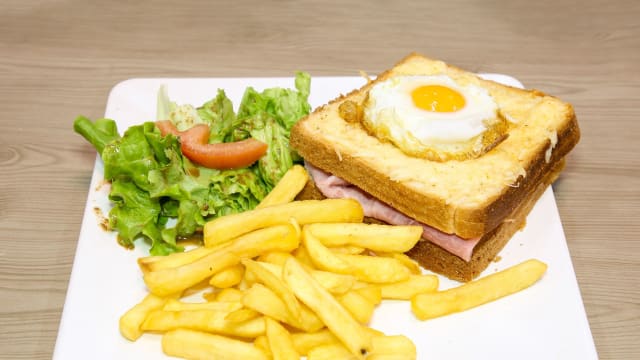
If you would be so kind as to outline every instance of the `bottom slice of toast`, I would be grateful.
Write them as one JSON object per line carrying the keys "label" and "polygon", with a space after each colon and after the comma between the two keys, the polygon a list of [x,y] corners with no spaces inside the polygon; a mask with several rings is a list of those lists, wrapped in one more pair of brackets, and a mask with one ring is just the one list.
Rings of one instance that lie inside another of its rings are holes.
{"label": "bottom slice of toast", "polygon": [[[462,282],[468,282],[479,276],[489,265],[517,231],[525,227],[527,217],[535,204],[545,191],[557,178],[564,167],[565,161],[561,158],[535,187],[530,188],[523,200],[508,219],[493,230],[483,236],[474,249],[471,260],[468,262],[427,240],[421,240],[406,254],[426,269],[442,275],[450,279]],[[316,188],[311,179],[296,198],[297,200],[314,199],[323,199],[324,195]],[[365,222],[382,223],[375,219],[365,218]]]}
{"label": "bottom slice of toast", "polygon": [[565,161],[561,159],[536,187],[534,187],[516,209],[510,218],[488,233],[484,235],[474,249],[471,260],[467,262],[459,257],[428,241],[423,240],[418,242],[407,254],[425,268],[432,271],[443,275],[453,280],[464,282],[470,281],[477,277],[485,270],[516,232],[525,226],[527,217],[535,204],[545,191],[556,179],[564,166]]}

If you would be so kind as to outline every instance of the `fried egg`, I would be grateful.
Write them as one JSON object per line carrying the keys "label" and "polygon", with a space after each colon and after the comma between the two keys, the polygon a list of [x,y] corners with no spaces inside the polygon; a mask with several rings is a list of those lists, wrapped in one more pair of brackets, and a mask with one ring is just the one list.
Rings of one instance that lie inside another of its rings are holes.
{"label": "fried egg", "polygon": [[367,130],[382,140],[390,142],[407,154],[438,161],[444,161],[454,159],[461,160],[476,157],[487,151],[506,135],[507,123],[499,114],[498,106],[486,89],[473,84],[460,85],[450,77],[445,75],[403,75],[390,78],[376,84],[371,88],[365,101],[362,121]]}

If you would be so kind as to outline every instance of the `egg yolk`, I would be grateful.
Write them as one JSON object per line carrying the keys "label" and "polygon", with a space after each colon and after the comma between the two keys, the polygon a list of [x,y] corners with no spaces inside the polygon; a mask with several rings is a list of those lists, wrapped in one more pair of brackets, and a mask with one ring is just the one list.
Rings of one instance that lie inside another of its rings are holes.
{"label": "egg yolk", "polygon": [[416,88],[411,93],[414,104],[419,108],[424,110],[436,112],[454,112],[461,109],[465,106],[465,98],[458,92],[448,87],[440,85],[424,85]]}

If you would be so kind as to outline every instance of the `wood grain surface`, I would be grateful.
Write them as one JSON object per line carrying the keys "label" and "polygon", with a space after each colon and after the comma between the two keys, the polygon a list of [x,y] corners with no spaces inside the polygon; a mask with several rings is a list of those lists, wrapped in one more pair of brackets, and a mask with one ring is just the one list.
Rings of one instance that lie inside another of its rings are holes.
{"label": "wood grain surface", "polygon": [[2,0],[0,7],[0,359],[48,359],[52,355],[95,158],[95,150],[72,130],[72,121],[79,113],[94,118],[102,116],[110,89],[125,78],[142,77],[291,76],[294,70],[305,70],[314,75],[356,75],[360,69],[375,75],[410,52],[417,51],[473,71],[506,73],[526,84],[573,103],[582,129],[582,141],[569,156],[567,168],[553,187],[599,357],[606,359],[640,359],[640,261],[640,156],[640,2],[630,0],[540,1],[321,1],[154,1]]}

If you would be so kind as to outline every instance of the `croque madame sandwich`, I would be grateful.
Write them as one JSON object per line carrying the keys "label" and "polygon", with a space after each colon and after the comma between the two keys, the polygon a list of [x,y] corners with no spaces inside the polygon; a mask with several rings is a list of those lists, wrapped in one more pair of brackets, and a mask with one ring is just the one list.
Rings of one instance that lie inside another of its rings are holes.
{"label": "croque madame sandwich", "polygon": [[421,224],[424,230],[423,239],[407,254],[426,268],[458,281],[470,281],[484,270],[518,229],[523,228],[526,217],[542,193],[558,176],[564,165],[564,157],[578,142],[580,134],[574,111],[570,104],[535,90],[523,90],[488,81],[451,65],[416,54],[411,54],[367,84],[320,107],[293,127],[290,138],[292,147],[303,157],[312,179],[300,196],[304,198],[356,198],[362,205],[369,221],[393,224]]}

